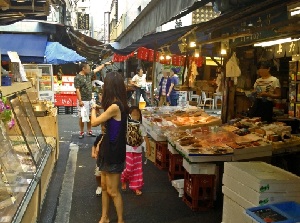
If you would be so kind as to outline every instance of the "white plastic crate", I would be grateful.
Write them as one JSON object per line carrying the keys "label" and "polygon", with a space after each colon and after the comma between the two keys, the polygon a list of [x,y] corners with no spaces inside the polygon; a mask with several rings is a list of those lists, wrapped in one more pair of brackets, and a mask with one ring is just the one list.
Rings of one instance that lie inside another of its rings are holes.
{"label": "white plastic crate", "polygon": [[175,180],[171,181],[173,187],[178,191],[179,195],[179,197],[182,197],[184,193],[184,179],[177,179],[179,180]]}

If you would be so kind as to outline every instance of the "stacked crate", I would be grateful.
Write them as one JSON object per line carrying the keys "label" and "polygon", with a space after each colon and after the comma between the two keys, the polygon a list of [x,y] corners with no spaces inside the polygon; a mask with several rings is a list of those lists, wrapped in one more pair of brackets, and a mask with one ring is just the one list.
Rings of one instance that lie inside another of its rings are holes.
{"label": "stacked crate", "polygon": [[195,211],[202,210],[206,210],[212,207],[213,207],[214,197],[215,179],[215,175],[199,174],[191,174],[186,171],[185,170],[184,181],[184,191],[183,200],[191,209]]}
{"label": "stacked crate", "polygon": [[223,213],[222,222],[227,223],[238,223],[242,222],[251,223],[254,221],[245,213],[245,209],[253,207],[285,201],[293,201],[300,202],[300,177],[279,168],[263,162],[226,162],[224,165],[223,184],[222,191],[224,195]]}
{"label": "stacked crate", "polygon": [[58,106],[58,114],[77,114],[78,112],[78,110],[76,106]]}
{"label": "stacked crate", "polygon": [[155,165],[160,169],[168,169],[169,165],[169,153],[167,147],[167,142],[161,141],[163,142],[156,142],[156,150],[155,161]]}
{"label": "stacked crate", "polygon": [[178,154],[173,154],[169,153],[169,167],[168,174],[169,180],[180,179],[184,177],[184,169],[182,165],[183,161],[183,159],[182,155]]}
{"label": "stacked crate", "polygon": [[215,185],[216,177],[216,165],[208,163],[190,163],[184,159],[183,162],[183,167],[185,168],[184,179],[184,191],[183,200],[192,210],[196,211],[203,210],[207,210],[213,206],[215,195],[216,183]]}
{"label": "stacked crate", "polygon": [[170,181],[178,179],[183,179],[184,175],[183,160],[183,159],[182,155],[178,154],[178,153],[172,144],[168,143],[169,157],[169,165],[168,176]]}

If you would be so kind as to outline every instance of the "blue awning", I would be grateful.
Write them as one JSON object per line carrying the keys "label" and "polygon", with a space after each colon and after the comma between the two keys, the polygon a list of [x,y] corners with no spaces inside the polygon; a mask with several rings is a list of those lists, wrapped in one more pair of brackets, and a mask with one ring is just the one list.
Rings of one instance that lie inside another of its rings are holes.
{"label": "blue awning", "polygon": [[62,64],[78,62],[81,62],[86,60],[87,59],[83,57],[76,53],[75,51],[68,48],[64,46],[57,42],[48,42],[46,47],[45,54],[45,62],[51,64],[56,64],[54,65]]}
{"label": "blue awning", "polygon": [[7,51],[12,51],[17,52],[20,58],[21,62],[31,62],[42,63],[44,62],[44,58],[47,41],[47,36],[45,35],[27,34],[0,34],[0,48],[2,57],[0,58],[4,61],[8,61],[10,60],[7,54]]}

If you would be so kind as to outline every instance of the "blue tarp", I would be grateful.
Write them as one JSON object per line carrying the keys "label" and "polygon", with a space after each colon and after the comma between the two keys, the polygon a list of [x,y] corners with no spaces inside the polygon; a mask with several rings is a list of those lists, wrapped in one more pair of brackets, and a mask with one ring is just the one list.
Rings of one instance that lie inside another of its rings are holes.
{"label": "blue tarp", "polygon": [[78,62],[86,61],[86,58],[83,57],[78,54],[74,51],[70,49],[65,47],[59,43],[57,42],[47,42],[47,44],[45,52],[45,63],[54,64],[56,65],[61,64],[71,63]]}
{"label": "blue tarp", "polygon": [[27,34],[0,34],[0,47],[2,58],[0,58],[4,61],[8,61],[10,60],[7,54],[7,51],[12,51],[17,52],[20,58],[21,62],[31,62],[42,63],[44,62],[44,58],[47,41],[47,36],[45,35]]}

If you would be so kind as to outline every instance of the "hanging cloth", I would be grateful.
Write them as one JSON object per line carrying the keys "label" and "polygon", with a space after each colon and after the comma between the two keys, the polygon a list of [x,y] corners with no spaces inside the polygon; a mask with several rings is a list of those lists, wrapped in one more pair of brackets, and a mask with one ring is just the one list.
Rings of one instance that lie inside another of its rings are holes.
{"label": "hanging cloth", "polygon": [[241,71],[238,64],[239,64],[239,62],[237,58],[235,53],[233,53],[233,54],[229,60],[226,64],[226,77],[239,77],[241,75]]}

